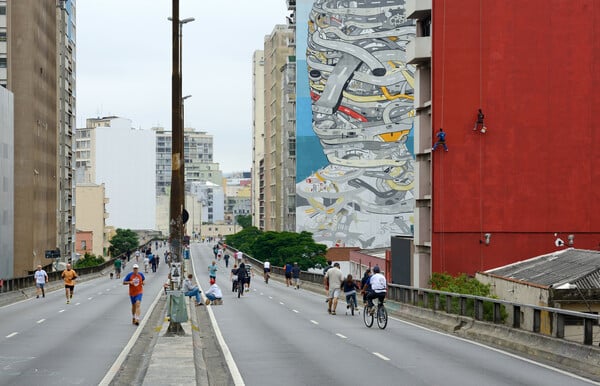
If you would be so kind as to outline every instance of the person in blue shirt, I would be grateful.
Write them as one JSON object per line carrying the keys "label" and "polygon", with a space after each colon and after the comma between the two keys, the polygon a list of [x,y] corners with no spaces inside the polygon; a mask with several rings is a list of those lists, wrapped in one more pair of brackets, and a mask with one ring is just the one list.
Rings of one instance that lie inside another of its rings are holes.
{"label": "person in blue shirt", "polygon": [[210,279],[216,279],[216,275],[217,269],[216,261],[212,261],[212,264],[208,266],[209,275]]}
{"label": "person in blue shirt", "polygon": [[284,272],[286,281],[286,285],[288,288],[291,284],[292,286],[292,268],[293,268],[292,264],[288,262],[285,266],[284,268]]}
{"label": "person in blue shirt", "polygon": [[439,131],[436,136],[437,136],[438,140],[437,141],[432,148],[432,151],[435,151],[438,146],[438,145],[442,145],[445,151],[448,152],[448,148],[446,144],[446,133],[442,130],[444,129],[440,128]]}

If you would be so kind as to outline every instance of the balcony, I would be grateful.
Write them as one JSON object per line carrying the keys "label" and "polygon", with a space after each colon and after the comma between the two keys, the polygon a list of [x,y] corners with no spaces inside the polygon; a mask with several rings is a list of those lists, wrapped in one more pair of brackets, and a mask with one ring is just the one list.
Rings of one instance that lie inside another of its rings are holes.
{"label": "balcony", "polygon": [[406,17],[410,19],[422,19],[429,16],[431,14],[432,6],[432,0],[407,0],[405,5],[406,13]]}
{"label": "balcony", "polygon": [[431,59],[431,49],[432,51],[431,36],[427,36],[423,37],[416,37],[406,45],[407,64],[420,64],[429,62]]}

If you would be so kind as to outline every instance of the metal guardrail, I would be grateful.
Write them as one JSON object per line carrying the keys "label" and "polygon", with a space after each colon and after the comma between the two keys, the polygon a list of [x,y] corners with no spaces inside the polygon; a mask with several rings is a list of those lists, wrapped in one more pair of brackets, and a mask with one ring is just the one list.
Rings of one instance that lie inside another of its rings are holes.
{"label": "metal guardrail", "polygon": [[[578,342],[587,345],[593,345],[593,326],[600,324],[600,315],[529,304],[524,304],[480,296],[440,291],[431,289],[392,284],[388,284],[387,298],[393,301],[438,312],[442,311],[449,315],[456,315],[473,318],[478,321],[484,321],[484,305],[489,304],[492,308],[492,323],[541,334],[542,314],[547,312],[550,322],[551,336],[561,339],[565,339],[565,329],[567,317],[580,322],[583,327],[583,342]],[[323,274],[301,271],[300,281],[323,284]],[[243,254],[244,258],[252,262],[254,267],[262,268],[262,262],[248,255]],[[281,275],[285,274],[283,268],[271,266],[271,273]],[[505,321],[502,313],[513,316]],[[234,247],[226,246],[230,250],[237,251]],[[524,320],[528,316],[532,320]],[[530,312],[522,312],[526,310]]]}

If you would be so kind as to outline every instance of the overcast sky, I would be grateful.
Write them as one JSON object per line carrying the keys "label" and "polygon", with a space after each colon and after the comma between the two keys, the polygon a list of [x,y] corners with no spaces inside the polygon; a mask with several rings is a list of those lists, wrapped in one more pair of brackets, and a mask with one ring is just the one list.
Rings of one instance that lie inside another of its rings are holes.
{"label": "overcast sky", "polygon": [[[286,0],[180,0],[180,19],[192,17],[196,20],[183,26],[183,95],[192,95],[185,103],[185,125],[214,135],[214,160],[219,163],[223,172],[250,171],[252,155],[252,55],[255,50],[263,49],[264,36],[270,34],[276,24],[286,24]],[[131,119],[134,127],[144,129],[159,126],[171,129],[171,81],[172,69],[171,24],[167,19],[172,13],[172,0],[77,0],[77,48],[76,64],[77,86],[77,127],[84,127],[86,118],[113,115]]]}

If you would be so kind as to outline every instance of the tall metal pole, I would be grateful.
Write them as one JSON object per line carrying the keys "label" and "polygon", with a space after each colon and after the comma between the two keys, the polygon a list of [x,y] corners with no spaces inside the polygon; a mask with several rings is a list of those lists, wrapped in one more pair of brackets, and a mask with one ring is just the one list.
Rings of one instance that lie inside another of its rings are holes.
{"label": "tall metal pole", "polygon": [[[172,0],[172,58],[172,160],[171,177],[170,208],[169,221],[171,262],[183,265],[182,252],[182,233],[183,223],[182,219],[184,191],[184,169],[183,146],[183,137],[181,123],[181,69],[180,65],[179,6],[179,0]],[[171,320],[168,330],[175,333],[180,333],[183,331],[179,322],[174,322]],[[183,273],[181,269],[176,273],[180,276],[178,282],[178,290],[181,285],[182,277]],[[171,309],[171,319],[173,319],[173,309]]]}

